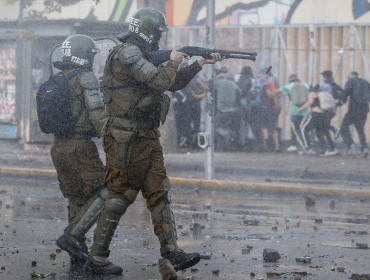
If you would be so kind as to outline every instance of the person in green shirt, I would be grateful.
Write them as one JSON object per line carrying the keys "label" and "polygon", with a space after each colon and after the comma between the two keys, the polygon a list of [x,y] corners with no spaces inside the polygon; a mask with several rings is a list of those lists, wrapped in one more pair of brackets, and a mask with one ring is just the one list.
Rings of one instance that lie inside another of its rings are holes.
{"label": "person in green shirt", "polygon": [[302,85],[306,88],[308,96],[309,89],[308,85],[301,83],[296,74],[292,74],[289,78],[288,83],[279,89],[274,90],[274,94],[288,94],[289,99],[291,100],[290,104],[291,108],[291,140],[290,145],[287,149],[288,152],[294,152],[298,150],[297,144],[304,149],[305,147],[302,139],[302,135],[300,127],[301,122],[307,111],[307,109],[297,112],[298,108],[292,101],[294,89],[295,85]]}

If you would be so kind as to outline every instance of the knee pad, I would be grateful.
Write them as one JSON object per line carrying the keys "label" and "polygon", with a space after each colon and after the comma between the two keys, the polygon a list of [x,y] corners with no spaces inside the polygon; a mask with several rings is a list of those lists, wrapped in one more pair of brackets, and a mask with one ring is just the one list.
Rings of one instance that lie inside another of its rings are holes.
{"label": "knee pad", "polygon": [[119,198],[114,198],[107,200],[105,204],[105,210],[110,213],[121,216],[122,215],[125,213],[128,207],[128,204],[123,200]]}

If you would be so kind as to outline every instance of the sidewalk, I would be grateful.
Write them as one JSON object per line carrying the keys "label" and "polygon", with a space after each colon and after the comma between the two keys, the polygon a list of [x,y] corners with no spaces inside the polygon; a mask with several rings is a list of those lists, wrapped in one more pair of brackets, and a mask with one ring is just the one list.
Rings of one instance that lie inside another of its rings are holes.
{"label": "sidewalk", "polygon": [[[164,155],[167,171],[173,185],[196,189],[227,191],[236,191],[257,192],[277,194],[303,195],[311,194],[329,197],[333,196],[360,199],[370,199],[370,176],[369,171],[370,163],[369,159],[361,159],[354,155],[347,155],[343,153],[337,156],[324,158],[317,156],[301,156],[289,153],[251,153],[247,152],[231,153],[214,153],[215,180],[204,180],[204,153],[200,151]],[[0,141],[0,174],[16,176],[56,178],[56,173],[50,155],[50,145],[40,146],[26,146],[23,150],[18,144],[8,141]],[[104,151],[100,145],[99,150],[103,162],[105,162]]]}

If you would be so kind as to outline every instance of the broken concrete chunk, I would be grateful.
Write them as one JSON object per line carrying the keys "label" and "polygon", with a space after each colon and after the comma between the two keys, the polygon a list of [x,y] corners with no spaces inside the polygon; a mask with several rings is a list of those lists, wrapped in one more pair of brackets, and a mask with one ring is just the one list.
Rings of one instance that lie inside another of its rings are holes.
{"label": "broken concrete chunk", "polygon": [[322,218],[315,218],[315,223],[322,223],[323,222]]}
{"label": "broken concrete chunk", "polygon": [[49,256],[51,259],[55,259],[56,255],[54,253],[50,253],[52,254],[49,254]]}
{"label": "broken concrete chunk", "polygon": [[274,262],[278,261],[281,257],[278,251],[274,250],[275,249],[265,248],[263,252],[263,259],[267,262]]}
{"label": "broken concrete chunk", "polygon": [[311,263],[311,257],[299,257],[297,258],[296,259],[297,262],[307,263]]}
{"label": "broken concrete chunk", "polygon": [[208,217],[208,213],[194,213],[192,216],[193,219],[197,218],[202,219],[207,219]]}
{"label": "broken concrete chunk", "polygon": [[37,262],[36,261],[32,261],[31,265],[32,267],[36,267],[37,266]]}
{"label": "broken concrete chunk", "polygon": [[277,226],[273,226],[271,227],[272,231],[277,231],[278,229],[278,227]]}
{"label": "broken concrete chunk", "polygon": [[306,198],[306,205],[310,206],[315,205],[316,201],[316,197],[312,195],[307,195]]}
{"label": "broken concrete chunk", "polygon": [[62,251],[62,249],[56,249],[56,253],[61,253]]}
{"label": "broken concrete chunk", "polygon": [[340,272],[344,272],[345,270],[345,268],[343,267],[337,267],[337,271]]}
{"label": "broken concrete chunk", "polygon": [[257,220],[243,220],[243,225],[250,225],[257,226],[259,223],[259,221]]}
{"label": "broken concrete chunk", "polygon": [[250,249],[247,248],[243,248],[242,250],[242,254],[249,254],[250,253]]}
{"label": "broken concrete chunk", "polygon": [[352,274],[351,279],[354,280],[370,280],[370,274]]}
{"label": "broken concrete chunk", "polygon": [[212,254],[210,253],[205,253],[207,252],[200,254],[200,258],[203,259],[210,259]]}
{"label": "broken concrete chunk", "polygon": [[221,271],[217,270],[212,270],[212,274],[217,275],[219,275],[219,272]]}
{"label": "broken concrete chunk", "polygon": [[364,243],[356,243],[357,248],[360,249],[368,249],[368,244]]}

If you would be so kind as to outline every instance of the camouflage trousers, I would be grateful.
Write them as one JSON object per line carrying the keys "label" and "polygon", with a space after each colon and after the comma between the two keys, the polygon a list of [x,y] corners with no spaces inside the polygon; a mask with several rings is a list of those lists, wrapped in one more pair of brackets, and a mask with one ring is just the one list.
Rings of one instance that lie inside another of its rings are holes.
{"label": "camouflage trousers", "polygon": [[94,142],[90,140],[84,140],[62,139],[54,138],[51,148],[51,154],[52,160],[56,169],[59,182],[59,186],[64,197],[69,200],[68,213],[69,224],[65,232],[69,232],[75,224],[76,217],[81,217],[96,198],[99,190],[104,188],[104,175],[105,173],[103,164],[99,156],[98,150]]}

